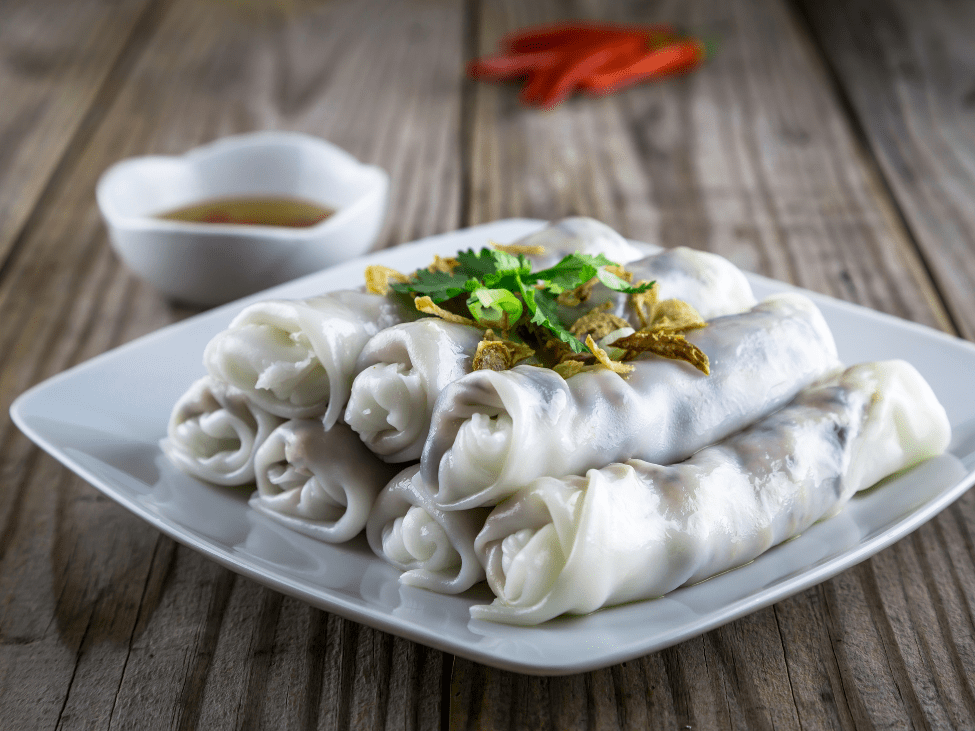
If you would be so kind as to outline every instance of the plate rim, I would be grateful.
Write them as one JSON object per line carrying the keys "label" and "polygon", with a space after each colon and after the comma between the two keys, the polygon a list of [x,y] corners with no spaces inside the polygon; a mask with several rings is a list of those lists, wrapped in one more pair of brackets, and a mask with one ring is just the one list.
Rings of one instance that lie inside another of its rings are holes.
{"label": "plate rim", "polygon": [[[970,469],[959,482],[845,552],[798,569],[798,573],[723,606],[720,611],[707,613],[697,621],[681,625],[681,629],[657,644],[649,642],[617,652],[605,651],[594,658],[580,657],[563,662],[519,660],[485,650],[477,645],[462,646],[438,633],[435,625],[424,626],[393,617],[388,611],[354,603],[340,594],[318,595],[303,580],[283,578],[241,561],[224,548],[201,539],[192,530],[152,512],[72,458],[32,424],[25,411],[32,400],[86,372],[96,371],[104,362],[113,361],[191,327],[203,318],[228,317],[249,303],[275,296],[277,292],[295,289],[338,270],[363,266],[371,261],[393,258],[410,258],[410,254],[462,235],[508,227],[540,228],[548,222],[540,219],[508,218],[430,236],[409,243],[372,252],[364,256],[220,306],[152,331],[46,378],[18,395],[10,405],[11,420],[29,439],[100,492],[165,535],[226,568],[280,592],[343,617],[431,647],[501,669],[532,675],[559,675],[596,670],[657,651],[699,635],[830,579],[905,537],[960,498],[975,482],[975,469]],[[748,282],[778,291],[800,291],[819,305],[825,302],[863,317],[923,334],[966,352],[975,360],[975,344],[928,326],[746,271]],[[543,627],[512,628],[517,632],[545,631]],[[559,620],[566,623],[582,621],[607,609],[588,616]]]}

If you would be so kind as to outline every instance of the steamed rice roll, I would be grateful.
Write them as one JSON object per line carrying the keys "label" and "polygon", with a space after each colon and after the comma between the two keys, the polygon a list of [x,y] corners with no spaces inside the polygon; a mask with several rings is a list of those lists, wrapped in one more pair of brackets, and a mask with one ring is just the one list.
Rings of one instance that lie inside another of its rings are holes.
{"label": "steamed rice roll", "polygon": [[375,498],[394,472],[370,453],[348,426],[340,422],[327,431],[320,420],[288,420],[272,432],[256,454],[255,463],[257,490],[249,502],[253,508],[292,529],[322,541],[332,543],[344,542],[356,536],[365,525]]}
{"label": "steamed rice roll", "polygon": [[[439,394],[451,383],[471,372],[476,350],[484,331],[477,327],[444,321],[437,318],[424,318],[417,321],[399,324],[378,333],[364,347],[357,365],[345,419],[371,449],[388,462],[404,462],[419,459],[428,434],[434,405]],[[693,306],[704,319],[742,312],[756,303],[748,281],[739,269],[720,256],[679,246],[629,264],[636,280],[655,281],[659,299],[680,299]],[[640,323],[628,304],[629,297],[597,284],[584,307],[575,308],[573,319],[603,302],[612,301],[614,312],[639,329]]]}
{"label": "steamed rice roll", "polygon": [[175,404],[167,427],[167,436],[161,443],[162,449],[171,462],[184,472],[211,483],[230,486],[246,485],[255,481],[254,460],[257,449],[283,420],[251,402],[242,391],[208,375],[193,383],[184,395]]}
{"label": "steamed rice roll", "polygon": [[454,594],[462,592],[484,579],[484,571],[475,554],[474,540],[490,510],[482,508],[448,512],[440,510],[433,502],[431,494],[418,474],[419,465],[412,465],[401,472],[386,486],[377,498],[366,527],[368,543],[376,555],[404,572],[399,579],[402,583],[428,589],[439,593]]}
{"label": "steamed rice roll", "polygon": [[335,423],[345,407],[354,373],[354,366],[366,342],[380,330],[416,316],[406,301],[394,296],[387,297],[356,291],[342,290],[303,300],[270,300],[250,305],[234,318],[229,327],[211,340],[204,351],[204,363],[210,374],[238,388],[262,408],[283,418],[322,418],[327,428]]}
{"label": "steamed rice roll", "polygon": [[718,444],[703,449],[683,463],[667,466],[636,460],[591,470],[584,476],[540,478],[494,509],[474,543],[497,599],[490,605],[472,607],[472,618],[533,626],[564,613],[587,613],[604,606],[655,597],[751,561],[771,547],[798,534],[818,520],[839,510],[855,493],[900,470],[945,451],[950,438],[949,420],[931,389],[913,367],[901,360],[858,365],[806,389],[788,406]]}
{"label": "steamed rice roll", "polygon": [[476,371],[450,385],[438,398],[421,461],[421,473],[441,507],[448,510],[495,504],[535,477],[580,474],[611,462],[637,458],[665,464],[679,461],[785,405],[803,388],[839,365],[834,341],[822,314],[808,298],[792,293],[770,297],[746,313],[719,318],[686,336],[710,358],[710,376],[683,362],[646,354],[629,363],[636,368],[625,379],[606,368],[583,372],[565,379],[552,370],[522,365],[505,371]]}

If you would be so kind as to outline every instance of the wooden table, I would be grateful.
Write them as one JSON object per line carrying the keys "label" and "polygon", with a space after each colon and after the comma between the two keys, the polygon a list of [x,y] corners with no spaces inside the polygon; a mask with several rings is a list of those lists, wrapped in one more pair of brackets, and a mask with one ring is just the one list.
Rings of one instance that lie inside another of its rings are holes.
{"label": "wooden table", "polygon": [[[8,0],[0,5],[0,403],[3,413],[24,389],[76,363],[188,315],[127,272],[110,250],[92,195],[99,173],[121,157],[150,153],[179,153],[225,134],[269,128],[313,132],[388,170],[394,187],[382,247],[499,218],[592,215],[635,239],[714,250],[747,269],[971,338],[975,326],[975,4],[927,0],[747,0],[588,4],[507,0],[280,0],[276,3],[238,0]],[[341,619],[243,579],[159,534],[46,456],[5,419],[0,425],[0,728],[511,728],[666,728],[670,729],[975,728],[975,497],[967,496],[900,543],[830,581],[693,640],[631,662],[584,675],[538,678],[498,671]],[[715,59],[697,73],[597,100],[577,98],[548,113],[519,106],[516,86],[486,86],[464,80],[464,61],[495,49],[501,33],[524,25],[580,16],[635,22],[669,21],[720,41]]]}

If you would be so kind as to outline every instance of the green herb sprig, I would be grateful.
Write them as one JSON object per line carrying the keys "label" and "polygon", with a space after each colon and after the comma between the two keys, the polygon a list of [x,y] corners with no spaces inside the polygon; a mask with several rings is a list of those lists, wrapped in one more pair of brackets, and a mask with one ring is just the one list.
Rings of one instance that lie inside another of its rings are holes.
{"label": "green herb sprig", "polygon": [[530,323],[546,331],[577,353],[589,352],[587,346],[567,329],[559,317],[557,299],[560,294],[574,290],[594,278],[613,291],[628,294],[642,293],[653,286],[652,281],[633,285],[605,268],[615,264],[603,255],[570,254],[551,267],[533,272],[531,261],[521,254],[515,255],[504,251],[483,248],[478,252],[470,250],[457,254],[457,266],[450,272],[420,269],[406,282],[390,283],[394,291],[418,296],[428,296],[437,304],[466,295],[465,304],[475,322],[484,327],[511,330],[521,324]]}

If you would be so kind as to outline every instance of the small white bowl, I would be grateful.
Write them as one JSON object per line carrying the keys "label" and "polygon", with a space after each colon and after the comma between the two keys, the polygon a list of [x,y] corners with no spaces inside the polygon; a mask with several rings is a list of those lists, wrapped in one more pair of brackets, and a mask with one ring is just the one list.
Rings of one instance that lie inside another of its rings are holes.
{"label": "small white bowl", "polygon": [[[343,150],[319,138],[293,132],[261,132],[224,138],[177,157],[147,156],[123,160],[107,170],[97,184],[96,197],[115,251],[132,270],[175,300],[200,305],[217,305],[363,254],[372,246],[381,228],[387,208],[389,177],[382,169],[361,163]],[[335,213],[316,225],[304,228],[187,222],[157,218],[159,214],[206,200],[243,196],[294,197],[335,209]]]}

